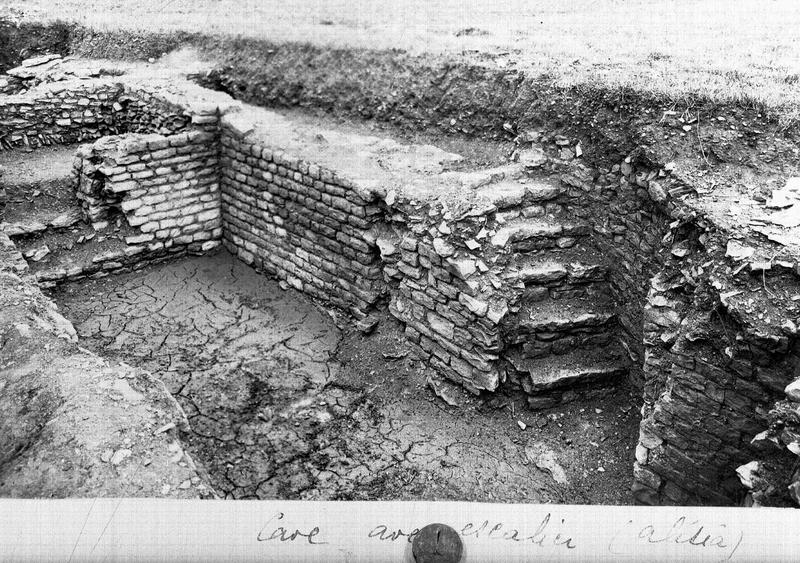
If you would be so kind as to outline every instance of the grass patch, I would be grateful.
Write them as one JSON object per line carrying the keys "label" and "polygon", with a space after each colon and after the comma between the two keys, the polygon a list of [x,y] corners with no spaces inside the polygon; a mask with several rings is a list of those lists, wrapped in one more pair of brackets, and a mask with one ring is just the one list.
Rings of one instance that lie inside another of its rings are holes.
{"label": "grass patch", "polygon": [[294,0],[140,0],[136,3],[117,0],[28,0],[24,5],[27,18],[43,22],[63,18],[103,31],[136,30],[163,32],[164,45],[149,45],[153,53],[168,47],[177,32],[242,36],[276,42],[309,42],[319,46],[378,49],[401,49],[413,53],[466,54],[503,66],[524,69],[531,75],[547,75],[566,86],[582,83],[604,84],[612,88],[622,86],[677,97],[688,93],[726,102],[753,99],[771,108],[800,108],[800,85],[795,78],[800,72],[800,34],[800,11],[795,0],[741,0],[734,2],[715,0],[674,0],[666,3],[647,0],[511,0],[501,3],[485,0],[465,3],[461,0],[400,0],[390,3]]}

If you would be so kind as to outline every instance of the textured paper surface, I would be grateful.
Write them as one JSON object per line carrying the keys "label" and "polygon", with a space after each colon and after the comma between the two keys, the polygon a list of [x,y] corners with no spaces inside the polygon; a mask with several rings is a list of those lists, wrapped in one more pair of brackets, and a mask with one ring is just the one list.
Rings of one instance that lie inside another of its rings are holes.
{"label": "textured paper surface", "polygon": [[182,501],[142,499],[90,499],[82,500],[0,500],[0,561],[345,561],[349,562],[412,561],[410,548],[415,530],[435,521],[446,524],[459,531],[465,546],[464,562],[505,561],[783,561],[800,560],[800,511],[785,509],[677,508],[404,502]]}

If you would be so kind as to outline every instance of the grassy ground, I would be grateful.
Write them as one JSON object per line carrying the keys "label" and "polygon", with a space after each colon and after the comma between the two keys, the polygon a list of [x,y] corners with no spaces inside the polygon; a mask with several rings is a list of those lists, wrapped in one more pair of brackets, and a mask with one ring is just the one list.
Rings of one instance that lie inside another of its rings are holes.
{"label": "grassy ground", "polygon": [[720,100],[754,100],[772,107],[800,108],[800,33],[800,4],[794,0],[674,0],[670,2],[639,0],[399,0],[392,2],[338,0],[140,0],[136,2],[113,0],[28,0],[23,3],[0,0],[0,6],[21,8],[40,20],[65,19],[100,28],[200,31],[211,34],[242,35],[278,41],[306,41],[320,45],[374,48],[398,48],[413,52],[489,54],[496,64],[531,69],[551,76],[561,83],[600,83],[680,96],[689,93],[701,93]]}

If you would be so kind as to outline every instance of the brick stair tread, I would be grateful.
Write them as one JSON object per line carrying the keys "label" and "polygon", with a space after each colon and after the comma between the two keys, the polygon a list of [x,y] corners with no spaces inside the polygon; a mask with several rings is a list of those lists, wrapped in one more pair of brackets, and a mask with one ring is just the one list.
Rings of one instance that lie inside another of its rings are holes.
{"label": "brick stair tread", "polygon": [[0,176],[0,183],[9,186],[36,185],[48,182],[56,182],[72,178],[72,167],[78,145],[61,145],[57,146],[45,147],[28,152],[17,150],[0,151],[0,168],[3,172]]}
{"label": "brick stair tread", "polygon": [[0,229],[10,237],[27,236],[43,232],[50,228],[68,228],[84,222],[83,214],[79,205],[75,204],[70,206],[61,206],[57,208],[35,210],[31,212],[17,212],[13,209],[6,211],[0,224]]}
{"label": "brick stair tread", "polygon": [[607,266],[601,262],[600,257],[597,252],[590,249],[572,248],[562,252],[551,251],[535,254],[519,255],[518,259],[507,269],[503,276],[506,280],[528,284],[543,284],[560,282],[565,280],[571,283],[585,283],[605,280],[608,270]]}
{"label": "brick stair tread", "polygon": [[573,299],[555,299],[537,302],[525,303],[517,314],[517,328],[525,332],[538,332],[560,330],[573,328],[599,327],[606,324],[615,317],[610,301],[602,298],[587,299],[583,298],[575,298]]}
{"label": "brick stair tread", "polygon": [[504,246],[509,242],[513,243],[535,238],[547,238],[578,237],[587,236],[591,230],[589,224],[571,221],[566,221],[552,217],[544,217],[542,218],[517,218],[499,227],[491,242],[496,246]]}
{"label": "brick stair tread", "polygon": [[519,180],[504,180],[481,187],[476,190],[476,198],[487,201],[493,204],[499,209],[506,209],[523,205],[549,201],[555,199],[566,191],[558,179],[550,179],[541,178],[537,179],[527,179],[524,183]]}
{"label": "brick stair tread", "polygon": [[527,374],[529,378],[526,387],[528,392],[533,393],[597,382],[604,380],[612,380],[627,373],[629,368],[627,361],[604,358],[600,353],[583,350],[579,350],[565,355],[557,355],[534,359],[522,357],[518,351],[513,352],[506,357],[517,371]]}
{"label": "brick stair tread", "polygon": [[[31,271],[41,279],[48,279],[48,274],[62,270],[68,270],[76,267],[85,268],[97,262],[96,258],[119,254],[121,258],[130,247],[121,239],[127,233],[95,233],[91,226],[82,223],[79,229],[65,232],[47,231],[40,236],[18,245],[19,250],[24,253],[32,252],[45,246],[50,252],[38,261],[28,260]],[[90,240],[79,244],[75,242],[81,235],[85,236],[95,234]]]}

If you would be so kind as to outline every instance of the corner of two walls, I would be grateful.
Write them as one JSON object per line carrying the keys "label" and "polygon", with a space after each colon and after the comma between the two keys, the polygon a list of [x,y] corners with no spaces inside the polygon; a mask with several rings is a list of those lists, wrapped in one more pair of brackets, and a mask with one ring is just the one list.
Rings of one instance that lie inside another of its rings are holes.
{"label": "corner of two walls", "polygon": [[625,162],[610,169],[592,169],[583,165],[569,165],[561,180],[571,187],[572,213],[594,224],[595,241],[603,254],[611,258],[610,282],[617,301],[622,340],[638,369],[631,373],[631,382],[643,391],[642,422],[635,454],[633,491],[635,500],[643,504],[736,504],[746,492],[736,475],[736,466],[759,456],[751,440],[768,425],[768,412],[783,395],[783,388],[798,375],[798,341],[783,334],[763,334],[748,327],[745,319],[728,312],[724,288],[737,283],[724,253],[729,234],[679,200],[689,189],[653,165]]}
{"label": "corner of two walls", "polygon": [[725,505],[740,503],[746,492],[737,476],[737,467],[761,455],[757,436],[771,425],[770,412],[784,395],[784,388],[800,374],[800,340],[786,331],[754,328],[751,317],[743,316],[729,300],[742,292],[753,296],[751,284],[760,285],[761,278],[753,279],[749,271],[741,272],[737,290],[730,291],[730,279],[738,274],[718,274],[725,264],[725,234],[707,234],[703,243],[694,244],[692,256],[664,268],[651,282],[645,310],[645,403],[636,454],[634,495],[638,501],[647,504],[712,504]]}
{"label": "corner of two walls", "polygon": [[[111,271],[129,259],[137,260],[178,250],[206,251],[219,241],[246,262],[274,274],[293,287],[363,316],[397,284],[399,295],[427,303],[423,324],[409,322],[409,337],[474,390],[495,388],[495,321],[487,320],[490,308],[503,304],[485,302],[473,288],[463,284],[463,268],[477,268],[477,262],[445,265],[434,239],[401,238],[394,252],[386,252],[385,228],[394,210],[382,198],[323,168],[265,147],[213,107],[178,113],[168,102],[162,106],[111,81],[98,87],[56,85],[37,97],[13,96],[0,100],[0,141],[5,147],[77,142],[133,129],[141,133],[107,137],[81,149],[77,163],[80,197],[89,218],[99,221],[116,211],[137,231],[126,250],[106,258]],[[638,501],[648,503],[735,502],[738,494],[731,465],[751,457],[750,439],[766,424],[763,409],[771,407],[791,378],[791,349],[772,346],[727,320],[716,320],[721,295],[697,269],[690,284],[685,274],[704,260],[725,261],[724,256],[694,244],[691,254],[673,238],[686,226],[702,222],[673,198],[683,190],[655,171],[625,164],[606,170],[571,165],[561,178],[572,189],[569,210],[593,224],[596,243],[615,264],[610,280],[618,301],[624,342],[644,372],[633,380],[644,389],[643,419],[636,455],[634,492]],[[742,335],[732,357],[691,328],[701,322]],[[391,307],[405,320],[399,296]],[[455,347],[454,339],[475,345]],[[417,325],[434,330],[427,335]]]}

